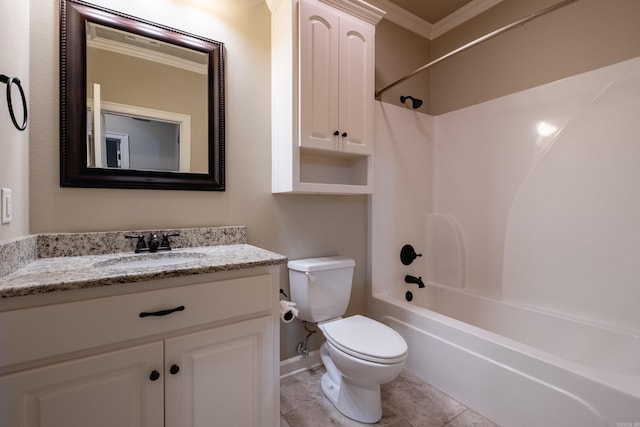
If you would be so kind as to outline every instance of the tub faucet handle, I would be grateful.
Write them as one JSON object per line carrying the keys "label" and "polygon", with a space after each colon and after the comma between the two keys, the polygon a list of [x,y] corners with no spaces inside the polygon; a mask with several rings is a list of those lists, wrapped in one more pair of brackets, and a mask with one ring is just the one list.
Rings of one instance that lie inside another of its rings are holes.
{"label": "tub faucet handle", "polygon": [[408,244],[403,246],[401,250],[400,257],[402,264],[406,265],[410,265],[417,257],[422,257],[422,254],[417,254],[415,250],[412,245]]}

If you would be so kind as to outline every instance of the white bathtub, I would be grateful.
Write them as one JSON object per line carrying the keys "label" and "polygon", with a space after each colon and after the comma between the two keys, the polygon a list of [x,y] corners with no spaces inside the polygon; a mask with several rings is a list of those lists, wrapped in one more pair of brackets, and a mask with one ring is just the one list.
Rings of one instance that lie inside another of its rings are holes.
{"label": "white bathtub", "polygon": [[388,293],[374,295],[369,306],[370,315],[397,330],[408,341],[409,351],[406,369],[470,408],[503,426],[581,426],[640,427],[640,337],[470,294],[463,291],[428,284],[424,289],[411,289],[414,301],[406,302],[404,291],[396,296]]}

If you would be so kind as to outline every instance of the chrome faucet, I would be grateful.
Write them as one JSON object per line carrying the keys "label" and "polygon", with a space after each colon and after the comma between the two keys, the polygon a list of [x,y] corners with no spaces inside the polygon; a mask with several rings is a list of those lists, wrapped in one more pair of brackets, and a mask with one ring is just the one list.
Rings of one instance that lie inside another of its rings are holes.
{"label": "chrome faucet", "polygon": [[413,284],[417,284],[419,288],[423,288],[426,286],[425,285],[422,280],[421,277],[417,277],[410,275],[406,275],[404,280],[405,280],[406,283]]}

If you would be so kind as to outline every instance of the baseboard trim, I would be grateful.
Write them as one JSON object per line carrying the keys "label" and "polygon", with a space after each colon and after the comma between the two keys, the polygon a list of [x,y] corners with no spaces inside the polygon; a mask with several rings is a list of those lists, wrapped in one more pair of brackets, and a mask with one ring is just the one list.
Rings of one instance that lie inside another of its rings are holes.
{"label": "baseboard trim", "polygon": [[309,353],[308,357],[297,356],[284,360],[280,361],[280,377],[281,379],[318,366],[321,365],[320,351],[316,350]]}

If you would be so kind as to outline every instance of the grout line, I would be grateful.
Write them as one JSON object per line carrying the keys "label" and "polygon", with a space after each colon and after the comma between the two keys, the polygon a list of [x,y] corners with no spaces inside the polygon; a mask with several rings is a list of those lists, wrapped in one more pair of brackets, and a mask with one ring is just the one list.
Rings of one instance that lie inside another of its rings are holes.
{"label": "grout line", "polygon": [[459,417],[469,409],[465,407],[465,409],[464,409],[459,413],[446,422],[444,422],[446,423],[442,426],[445,427],[451,424],[455,419]]}

